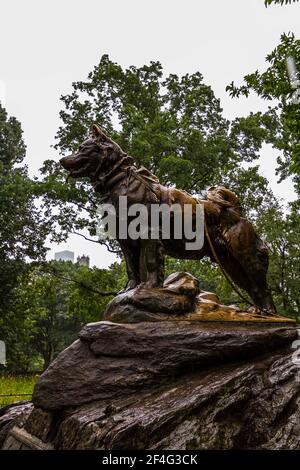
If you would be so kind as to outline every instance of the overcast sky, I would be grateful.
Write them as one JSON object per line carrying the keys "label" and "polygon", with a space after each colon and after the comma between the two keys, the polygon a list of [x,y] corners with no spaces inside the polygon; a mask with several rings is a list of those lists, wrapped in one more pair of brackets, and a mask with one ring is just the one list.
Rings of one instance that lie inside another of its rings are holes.
{"label": "overcast sky", "polygon": [[[232,118],[262,109],[264,104],[256,98],[233,100],[226,94],[225,87],[233,80],[240,84],[243,76],[257,69],[265,69],[265,57],[278,43],[282,33],[291,31],[300,37],[300,3],[284,7],[274,6],[265,9],[263,0],[53,0],[0,0],[0,16],[1,20],[0,37],[0,99],[5,105],[9,114],[17,117],[21,122],[27,147],[27,161],[31,174],[35,174],[45,158],[57,158],[56,152],[50,147],[60,123],[58,114],[61,108],[60,95],[70,92],[72,81],[84,80],[103,54],[108,53],[111,59],[126,67],[130,65],[140,66],[152,60],[160,60],[166,74],[175,73],[179,75],[201,71],[206,83],[211,85],[216,95],[220,98],[225,117]],[[275,155],[272,149],[265,148],[260,159],[262,173],[267,176],[274,192],[286,201],[293,199],[294,195],[291,181],[287,181],[279,185],[275,176]],[[68,248],[78,254],[89,254],[93,265],[108,266],[114,258],[103,248],[74,236],[58,249]],[[49,258],[57,248],[52,246]]]}

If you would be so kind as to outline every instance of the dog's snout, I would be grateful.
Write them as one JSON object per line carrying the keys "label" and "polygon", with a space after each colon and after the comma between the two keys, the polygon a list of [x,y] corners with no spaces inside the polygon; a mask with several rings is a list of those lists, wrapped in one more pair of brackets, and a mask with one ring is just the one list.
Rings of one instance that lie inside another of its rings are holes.
{"label": "dog's snout", "polygon": [[69,169],[72,163],[72,156],[66,156],[62,158],[59,161],[59,163],[64,167],[62,168]]}

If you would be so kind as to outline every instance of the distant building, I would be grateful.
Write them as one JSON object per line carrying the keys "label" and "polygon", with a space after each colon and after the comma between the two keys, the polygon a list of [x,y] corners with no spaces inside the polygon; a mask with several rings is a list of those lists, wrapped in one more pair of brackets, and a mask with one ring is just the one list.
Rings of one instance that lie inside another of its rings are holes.
{"label": "distant building", "polygon": [[77,259],[77,264],[80,264],[78,265],[89,267],[90,261],[90,260],[89,256],[81,255],[83,256],[78,256]]}
{"label": "distant building", "polygon": [[55,260],[60,261],[72,261],[70,262],[74,263],[74,252],[67,250],[62,250],[64,251],[57,252],[55,253],[54,258]]}

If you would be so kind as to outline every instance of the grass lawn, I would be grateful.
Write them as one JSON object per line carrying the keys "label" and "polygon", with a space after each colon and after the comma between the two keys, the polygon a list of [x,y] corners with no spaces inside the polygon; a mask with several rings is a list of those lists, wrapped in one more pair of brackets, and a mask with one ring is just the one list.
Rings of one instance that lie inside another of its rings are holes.
{"label": "grass lawn", "polygon": [[14,402],[25,400],[30,400],[32,396],[11,396],[7,397],[1,396],[1,394],[31,394],[33,390],[35,383],[38,379],[38,375],[28,376],[0,375],[0,404],[0,408]]}

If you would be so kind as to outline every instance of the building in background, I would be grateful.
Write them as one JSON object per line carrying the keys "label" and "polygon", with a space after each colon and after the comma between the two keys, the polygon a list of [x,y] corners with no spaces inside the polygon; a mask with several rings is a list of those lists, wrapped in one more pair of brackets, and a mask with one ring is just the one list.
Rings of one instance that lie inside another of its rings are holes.
{"label": "building in background", "polygon": [[57,252],[55,253],[54,258],[55,260],[60,261],[72,261],[70,262],[74,263],[74,252],[67,250],[62,250],[64,251]]}
{"label": "building in background", "polygon": [[78,256],[77,259],[77,264],[80,264],[78,265],[89,267],[90,263],[90,259],[89,256],[81,255],[83,256]]}

